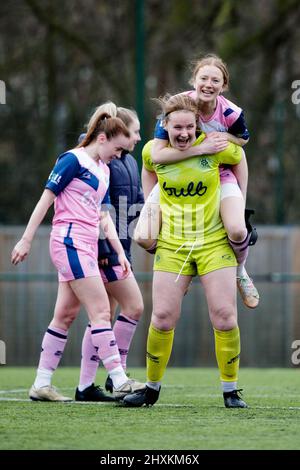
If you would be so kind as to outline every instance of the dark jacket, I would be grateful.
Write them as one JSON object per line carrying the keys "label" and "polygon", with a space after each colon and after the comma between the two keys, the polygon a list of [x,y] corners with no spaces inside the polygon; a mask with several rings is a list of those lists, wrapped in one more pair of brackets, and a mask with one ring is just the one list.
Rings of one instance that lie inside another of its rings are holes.
{"label": "dark jacket", "polygon": [[[144,201],[143,191],[142,191],[138,167],[137,163],[134,157],[128,153],[124,153],[120,159],[112,160],[109,165],[110,171],[110,182],[109,191],[111,203],[110,213],[114,222],[121,242],[128,260],[131,262],[131,240],[133,229],[133,221],[138,217]],[[119,265],[117,254],[111,246],[108,240],[104,239],[101,235],[98,244],[99,253],[97,258],[102,259],[107,258],[110,266]]]}

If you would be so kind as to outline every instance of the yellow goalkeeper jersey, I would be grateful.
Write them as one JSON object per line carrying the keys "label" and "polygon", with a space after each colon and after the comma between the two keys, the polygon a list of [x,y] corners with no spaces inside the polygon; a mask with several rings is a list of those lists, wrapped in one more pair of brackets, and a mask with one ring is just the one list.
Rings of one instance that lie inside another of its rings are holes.
{"label": "yellow goalkeeper jersey", "polygon": [[[151,157],[151,150],[153,141],[149,141],[142,150],[143,164],[147,170],[156,172],[160,189],[160,203],[162,214],[162,226],[159,237],[160,246],[169,245],[178,246],[178,244],[190,241],[196,241],[206,245],[224,239],[226,235],[220,215],[220,188],[219,165],[223,163],[233,165],[239,163],[242,157],[242,148],[230,142],[225,150],[216,154],[196,156],[173,164],[153,164]],[[199,145],[207,135],[202,132],[193,145]]]}

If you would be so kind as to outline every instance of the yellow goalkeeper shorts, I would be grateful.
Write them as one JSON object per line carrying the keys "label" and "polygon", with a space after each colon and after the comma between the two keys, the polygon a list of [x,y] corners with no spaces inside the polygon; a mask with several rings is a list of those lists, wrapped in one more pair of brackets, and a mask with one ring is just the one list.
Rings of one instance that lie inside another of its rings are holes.
{"label": "yellow goalkeeper shorts", "polygon": [[169,246],[166,240],[162,243],[159,239],[155,255],[153,271],[161,271],[193,276],[197,275],[203,275],[216,270],[228,267],[234,267],[238,265],[233,251],[228,242],[227,238],[224,239],[206,244],[202,244],[196,241],[178,241],[178,246],[174,246],[174,238]]}

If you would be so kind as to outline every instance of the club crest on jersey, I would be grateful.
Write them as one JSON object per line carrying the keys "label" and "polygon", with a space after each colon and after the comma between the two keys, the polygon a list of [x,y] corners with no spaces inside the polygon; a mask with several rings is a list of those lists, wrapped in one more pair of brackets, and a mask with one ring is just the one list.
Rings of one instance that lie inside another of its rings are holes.
{"label": "club crest on jersey", "polygon": [[204,167],[202,168],[207,168],[209,166],[209,162],[208,161],[206,158],[201,158],[200,161],[200,166]]}

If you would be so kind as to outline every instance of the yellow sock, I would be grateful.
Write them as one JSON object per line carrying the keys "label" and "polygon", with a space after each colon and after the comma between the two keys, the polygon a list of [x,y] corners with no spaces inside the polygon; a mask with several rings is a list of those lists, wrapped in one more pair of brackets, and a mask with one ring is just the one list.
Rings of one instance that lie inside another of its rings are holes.
{"label": "yellow sock", "polygon": [[222,331],[214,329],[215,341],[215,348],[217,361],[220,373],[220,377],[222,381],[229,382],[236,382],[238,377],[239,364],[240,350],[240,337],[239,328],[237,327],[228,331]]}
{"label": "yellow sock", "polygon": [[151,324],[150,325],[148,333],[147,346],[147,382],[160,382],[163,376],[169,360],[171,353],[173,344],[174,334],[174,329],[166,331],[160,330],[156,328]]}

